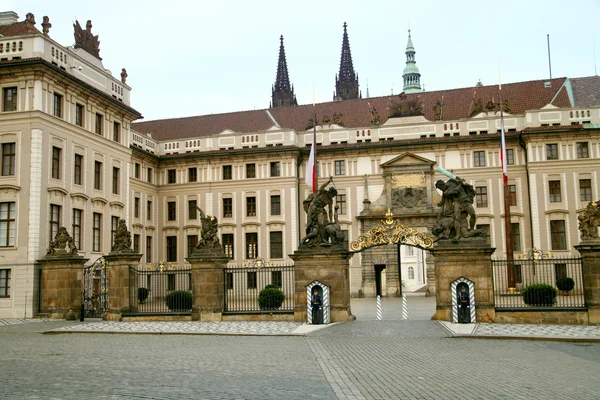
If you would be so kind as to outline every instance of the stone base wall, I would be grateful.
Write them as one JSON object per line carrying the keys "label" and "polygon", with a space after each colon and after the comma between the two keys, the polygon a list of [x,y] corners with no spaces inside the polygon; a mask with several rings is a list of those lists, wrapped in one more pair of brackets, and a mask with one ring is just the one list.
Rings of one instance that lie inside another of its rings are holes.
{"label": "stone base wall", "polygon": [[108,275],[108,309],[104,319],[112,321],[121,321],[123,313],[128,313],[130,309],[130,267],[138,264],[142,256],[141,254],[133,253],[111,253],[104,257],[107,263]]}
{"label": "stone base wall", "polygon": [[222,318],[223,321],[285,321],[289,322],[294,321],[294,314],[289,313],[281,314],[245,314],[227,315],[223,315]]}
{"label": "stone base wall", "polygon": [[587,311],[584,310],[580,311],[496,311],[495,323],[508,324],[548,324],[571,325],[588,325],[590,319]]}
{"label": "stone base wall", "polygon": [[192,311],[192,320],[197,321],[214,322],[223,321],[222,314],[224,307],[224,267],[227,263],[228,259],[223,255],[214,255],[196,253],[186,260],[191,263],[192,280],[193,284],[192,291],[194,297]]}
{"label": "stone base wall", "polygon": [[40,261],[42,265],[41,294],[40,313],[51,318],[60,319],[65,319],[71,310],[71,317],[78,317],[81,309],[83,288],[83,266],[88,260],[81,257],[68,258],[48,258]]}
{"label": "stone base wall", "polygon": [[127,322],[136,322],[157,321],[191,321],[192,319],[190,315],[176,315],[172,316],[166,315],[145,315],[141,316],[122,316],[120,321]]}

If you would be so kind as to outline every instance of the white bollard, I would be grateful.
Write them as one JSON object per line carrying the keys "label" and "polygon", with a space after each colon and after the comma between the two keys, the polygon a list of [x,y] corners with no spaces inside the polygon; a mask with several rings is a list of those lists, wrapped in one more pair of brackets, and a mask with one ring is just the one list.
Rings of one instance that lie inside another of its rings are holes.
{"label": "white bollard", "polygon": [[402,320],[407,320],[409,319],[408,315],[407,302],[406,296],[404,293],[402,296]]}
{"label": "white bollard", "polygon": [[377,320],[382,320],[382,311],[381,300],[380,295],[377,295]]}

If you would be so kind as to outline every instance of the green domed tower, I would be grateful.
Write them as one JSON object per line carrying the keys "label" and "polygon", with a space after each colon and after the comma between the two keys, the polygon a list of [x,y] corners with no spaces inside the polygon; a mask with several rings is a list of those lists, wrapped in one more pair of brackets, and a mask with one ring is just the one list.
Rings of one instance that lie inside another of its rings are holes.
{"label": "green domed tower", "polygon": [[404,82],[403,91],[407,94],[423,92],[420,83],[420,77],[421,75],[415,61],[415,52],[410,33],[411,29],[408,29],[408,40],[406,50],[405,52],[406,56],[406,65],[403,72],[403,78]]}

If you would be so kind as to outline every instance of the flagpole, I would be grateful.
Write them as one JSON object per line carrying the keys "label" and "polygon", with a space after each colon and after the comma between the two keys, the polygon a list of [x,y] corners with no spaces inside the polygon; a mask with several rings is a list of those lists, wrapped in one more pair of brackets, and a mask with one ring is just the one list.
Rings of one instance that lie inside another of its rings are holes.
{"label": "flagpole", "polygon": [[503,115],[503,108],[502,91],[500,79],[500,70],[499,72],[499,83],[500,105],[501,129],[501,149],[502,171],[503,180],[504,202],[504,222],[505,234],[506,252],[507,266],[508,292],[512,293],[516,292],[516,269],[514,263],[514,238],[512,230],[511,214],[510,209],[511,198],[510,196],[507,173],[506,145]]}
{"label": "flagpole", "polygon": [[314,82],[313,80],[313,138],[312,145],[315,147],[314,152],[314,176],[313,193],[316,193],[315,189],[319,188],[318,187],[317,161],[316,158],[316,127],[317,123],[316,114],[315,91]]}

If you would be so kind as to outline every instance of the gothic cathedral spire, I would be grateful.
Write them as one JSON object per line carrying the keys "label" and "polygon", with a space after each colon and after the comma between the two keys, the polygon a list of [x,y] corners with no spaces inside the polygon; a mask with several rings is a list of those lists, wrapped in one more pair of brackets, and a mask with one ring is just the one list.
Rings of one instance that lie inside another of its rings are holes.
{"label": "gothic cathedral spire", "polygon": [[290,85],[284,46],[283,41],[283,36],[280,36],[280,45],[277,72],[275,85],[272,88],[272,99],[271,108],[291,106],[297,106],[297,101],[294,92],[293,86]]}
{"label": "gothic cathedral spire", "polygon": [[406,65],[404,69],[403,75],[404,84],[403,89],[404,93],[408,94],[421,92],[422,90],[420,83],[420,77],[421,75],[415,61],[415,50],[411,38],[410,29],[408,29],[408,40],[406,50],[405,52],[406,56]]}
{"label": "gothic cathedral spire", "polygon": [[347,30],[347,25],[344,21],[344,28],[342,49],[339,73],[336,77],[336,91],[334,94],[334,100],[342,100],[357,99],[362,97],[359,92],[358,76],[355,72],[353,66]]}

